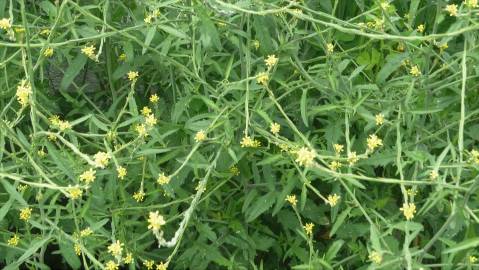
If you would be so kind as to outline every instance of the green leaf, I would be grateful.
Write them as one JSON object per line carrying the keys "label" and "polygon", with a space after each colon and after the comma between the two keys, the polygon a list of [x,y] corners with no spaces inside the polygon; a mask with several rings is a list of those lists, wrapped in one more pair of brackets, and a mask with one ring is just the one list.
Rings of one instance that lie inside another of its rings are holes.
{"label": "green leaf", "polygon": [[248,211],[247,215],[246,216],[246,222],[250,222],[257,218],[260,215],[269,209],[273,204],[275,200],[276,193],[274,192],[270,192],[265,195],[258,198],[257,199],[256,201]]}
{"label": "green leaf", "polygon": [[82,54],[78,54],[76,57],[68,67],[65,72],[60,84],[60,88],[65,91],[70,85],[78,74],[80,73],[87,61],[87,57],[86,56]]}
{"label": "green leaf", "polygon": [[473,237],[475,238],[468,239],[461,242],[453,246],[442,251],[443,254],[454,253],[467,249],[471,249],[476,247],[479,246],[479,237]]}
{"label": "green leaf", "polygon": [[60,239],[58,239],[58,241],[60,252],[63,257],[71,268],[75,269],[79,269],[81,267],[81,263],[79,258],[78,257],[75,253],[73,246],[73,243]]}

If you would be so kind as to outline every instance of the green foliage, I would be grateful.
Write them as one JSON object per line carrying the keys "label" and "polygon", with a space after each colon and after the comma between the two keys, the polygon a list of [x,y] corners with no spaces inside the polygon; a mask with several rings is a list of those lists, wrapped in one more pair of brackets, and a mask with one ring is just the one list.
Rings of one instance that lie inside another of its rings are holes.
{"label": "green foliage", "polygon": [[360,0],[253,1],[50,1],[0,0],[0,184],[0,266],[6,269],[172,269],[472,269],[478,267],[478,183],[479,98],[478,1]]}

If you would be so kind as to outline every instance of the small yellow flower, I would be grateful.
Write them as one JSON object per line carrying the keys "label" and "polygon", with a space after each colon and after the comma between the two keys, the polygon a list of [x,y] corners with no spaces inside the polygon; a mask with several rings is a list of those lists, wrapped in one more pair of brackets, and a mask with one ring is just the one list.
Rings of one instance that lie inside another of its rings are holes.
{"label": "small yellow flower", "polygon": [[340,144],[334,144],[333,147],[336,154],[336,155],[340,155],[340,154],[343,150],[344,149],[344,145]]}
{"label": "small yellow flower", "polygon": [[472,162],[476,164],[477,165],[479,165],[479,151],[478,151],[474,149],[472,151],[471,149],[470,155],[471,153],[471,158]]}
{"label": "small yellow flower", "polygon": [[423,33],[425,31],[425,27],[424,24],[420,24],[417,28],[417,30],[419,33]]}
{"label": "small yellow flower", "polygon": [[389,2],[385,1],[384,2],[380,2],[382,3],[380,4],[382,8],[382,9],[387,10],[390,6]]}
{"label": "small yellow flower", "polygon": [[398,51],[403,52],[404,52],[405,48],[404,43],[400,42],[402,43],[398,43],[397,48]]}
{"label": "small yellow flower", "polygon": [[41,149],[37,151],[38,156],[42,158],[46,156],[46,154],[44,150],[42,149]]}
{"label": "small yellow flower", "polygon": [[145,106],[144,106],[141,111],[142,115],[146,117],[147,116],[151,114],[152,112],[152,111],[149,107]]}
{"label": "small yellow flower", "polygon": [[239,168],[235,165],[233,166],[229,169],[229,172],[235,176],[238,176],[240,173]]}
{"label": "small yellow flower", "polygon": [[83,194],[83,190],[77,187],[75,187],[68,189],[68,191],[69,197],[73,200],[77,200],[75,199],[81,198],[82,194]]}
{"label": "small yellow flower", "polygon": [[133,255],[131,252],[128,252],[126,256],[123,260],[124,263],[127,264],[132,264],[134,262]]}
{"label": "small yellow flower", "polygon": [[74,250],[76,255],[79,256],[81,255],[81,245],[77,243],[75,243],[74,246]]}
{"label": "small yellow flower", "polygon": [[381,113],[377,114],[375,116],[375,121],[377,126],[382,125],[384,122],[384,115]]}
{"label": "small yellow flower", "polygon": [[114,256],[115,257],[120,257],[122,253],[124,244],[122,243],[118,240],[117,239],[115,243],[114,241],[111,245],[108,246],[108,252]]}
{"label": "small yellow flower", "polygon": [[129,71],[127,74],[129,80],[132,81],[136,81],[139,75],[138,71]]}
{"label": "small yellow flower", "polygon": [[123,180],[124,178],[127,174],[127,169],[125,167],[121,166],[117,167],[117,174],[119,179]]}
{"label": "small yellow flower", "polygon": [[7,242],[8,245],[11,246],[17,246],[19,242],[20,239],[17,234],[14,234]]}
{"label": "small yellow flower", "polygon": [[438,172],[436,170],[432,170],[429,174],[429,179],[432,181],[436,180],[439,176]]}
{"label": "small yellow flower", "polygon": [[95,51],[96,49],[94,45],[89,45],[91,46],[84,46],[81,50],[82,53],[92,60],[95,60],[96,62],[96,58]]}
{"label": "small yellow flower", "polygon": [[80,237],[85,237],[89,236],[93,234],[93,232],[90,227],[88,227],[80,231]]}
{"label": "small yellow flower", "polygon": [[417,65],[413,66],[412,66],[410,70],[410,74],[415,77],[417,77],[421,75],[422,74],[421,71]]}
{"label": "small yellow flower", "polygon": [[194,137],[195,142],[201,142],[205,140],[206,140],[207,136],[204,130],[201,130],[197,132]]}
{"label": "small yellow flower", "polygon": [[53,48],[49,47],[48,48],[47,47],[43,53],[44,56],[47,57],[51,57],[53,54]]}
{"label": "small yellow flower", "polygon": [[19,186],[18,184],[17,190],[20,192],[24,192],[28,187],[28,185],[20,184]]}
{"label": "small yellow flower", "polygon": [[152,260],[147,260],[143,262],[143,265],[149,270],[153,269],[154,263],[154,261]]}
{"label": "small yellow flower", "polygon": [[157,124],[157,120],[155,116],[153,114],[149,114],[149,115],[145,117],[145,123],[150,127],[151,127]]}
{"label": "small yellow flower", "polygon": [[332,207],[336,206],[339,201],[341,197],[340,196],[336,194],[334,194],[330,195],[332,194],[328,195],[326,203],[330,205]]}
{"label": "small yellow flower", "polygon": [[108,153],[102,152],[100,151],[93,156],[95,164],[96,167],[104,169],[108,164],[110,159],[110,155]]}
{"label": "small yellow flower", "polygon": [[28,106],[29,97],[32,92],[31,90],[31,86],[26,80],[22,80],[18,86],[17,87],[16,95],[18,103],[19,102],[24,108],[27,104]]}
{"label": "small yellow flower", "polygon": [[244,136],[241,141],[240,144],[242,148],[249,147],[253,147],[254,143],[254,140],[249,136]]}
{"label": "small yellow flower", "polygon": [[160,263],[156,265],[156,270],[167,270],[167,264],[166,264],[162,262],[160,262]]}
{"label": "small yellow flower", "polygon": [[279,134],[281,127],[278,123],[272,122],[270,125],[270,129],[271,133],[277,136]]}
{"label": "small yellow flower", "polygon": [[440,53],[443,53],[447,48],[448,50],[448,44],[446,41],[445,43],[438,45],[439,49],[440,49]]}
{"label": "small yellow flower", "polygon": [[50,29],[44,29],[42,30],[41,30],[39,34],[44,36],[48,36],[51,32]]}
{"label": "small yellow flower", "polygon": [[256,51],[257,50],[258,50],[260,46],[260,42],[258,40],[254,40],[253,39],[252,44]]}
{"label": "small yellow flower", "polygon": [[465,0],[464,3],[470,8],[474,8],[478,7],[478,0]]}
{"label": "small yellow flower", "polygon": [[118,58],[118,61],[122,62],[126,61],[127,56],[126,55],[125,53],[121,53]]}
{"label": "small yellow flower", "polygon": [[119,269],[119,265],[115,262],[112,260],[108,261],[105,265],[105,270],[117,270]]}
{"label": "small yellow flower", "polygon": [[135,127],[135,129],[136,131],[140,137],[146,137],[148,135],[147,132],[146,126],[144,124],[140,124]]}
{"label": "small yellow flower", "polygon": [[412,189],[412,188],[406,190],[407,195],[412,196],[413,196],[417,195],[417,191]]}
{"label": "small yellow flower", "polygon": [[449,13],[449,16],[457,16],[458,14],[458,6],[456,4],[452,4],[450,5],[446,5],[445,11]]}
{"label": "small yellow flower", "polygon": [[340,167],[341,169],[342,164],[338,161],[332,161],[329,166],[331,169],[331,170],[335,171],[339,169]]}
{"label": "small yellow flower", "polygon": [[160,173],[157,179],[158,184],[163,185],[168,184],[170,181],[170,177],[165,175],[164,173]]}
{"label": "small yellow flower", "polygon": [[265,86],[266,86],[269,80],[269,77],[268,73],[264,72],[260,72],[256,77],[257,83],[261,84]]}
{"label": "small yellow flower", "polygon": [[326,44],[327,53],[330,54],[334,52],[334,45],[331,43],[327,43],[329,44]]}
{"label": "small yellow flower", "polygon": [[414,203],[404,203],[402,208],[400,208],[400,211],[402,211],[404,216],[405,216],[406,220],[411,220],[416,212],[416,207]]}
{"label": "small yellow flower", "polygon": [[380,253],[376,251],[372,251],[370,255],[369,256],[369,260],[376,264],[380,265],[383,259],[381,253]]}
{"label": "small yellow flower", "polygon": [[144,20],[145,24],[151,24],[152,22],[153,16],[151,15],[149,15],[145,17]]}
{"label": "small yellow flower", "polygon": [[477,260],[478,260],[476,256],[471,255],[468,259],[469,259],[469,263],[473,264],[477,262]]}
{"label": "small yellow flower", "polygon": [[84,172],[80,175],[80,180],[86,182],[86,184],[89,184],[95,181],[96,178],[95,173],[96,175],[96,171],[91,168],[90,169]]}
{"label": "small yellow flower", "polygon": [[266,65],[267,66],[269,70],[270,69],[275,66],[278,62],[279,59],[274,55],[270,55],[264,60]]}
{"label": "small yellow flower", "polygon": [[7,30],[8,30],[12,27],[11,20],[6,18],[2,18],[1,20],[0,18],[0,29]]}
{"label": "small yellow flower", "polygon": [[149,101],[154,104],[158,103],[159,99],[160,98],[156,95],[158,94],[154,94],[150,96]]}
{"label": "small yellow flower", "polygon": [[166,223],[163,216],[158,213],[160,212],[157,211],[155,212],[151,212],[149,213],[148,224],[149,222],[148,229],[149,229],[153,231],[158,231],[162,228],[160,227],[166,224]]}
{"label": "small yellow flower", "polygon": [[28,219],[30,219],[32,211],[32,209],[28,207],[24,208],[22,208],[20,212],[19,217],[21,220],[28,221]]}
{"label": "small yellow flower", "polygon": [[367,140],[368,150],[370,151],[374,151],[375,149],[376,148],[383,145],[382,139],[381,139],[374,134],[371,134]]}
{"label": "small yellow flower", "polygon": [[297,200],[295,195],[289,195],[286,197],[286,201],[288,201],[294,208],[297,204]]}
{"label": "small yellow flower", "polygon": [[295,161],[299,163],[299,165],[303,166],[308,167],[312,165],[315,157],[316,157],[316,152],[315,154],[314,150],[311,150],[305,147],[303,147],[296,151],[296,153],[297,157]]}
{"label": "small yellow flower", "polygon": [[141,190],[137,192],[136,191],[133,195],[133,198],[138,202],[142,202],[144,199],[145,193]]}
{"label": "small yellow flower", "polygon": [[303,227],[307,235],[311,236],[313,233],[314,224],[312,223],[306,223]]}
{"label": "small yellow flower", "polygon": [[58,127],[60,131],[64,131],[70,129],[71,129],[72,126],[70,122],[65,120],[65,121],[60,120],[58,124]]}

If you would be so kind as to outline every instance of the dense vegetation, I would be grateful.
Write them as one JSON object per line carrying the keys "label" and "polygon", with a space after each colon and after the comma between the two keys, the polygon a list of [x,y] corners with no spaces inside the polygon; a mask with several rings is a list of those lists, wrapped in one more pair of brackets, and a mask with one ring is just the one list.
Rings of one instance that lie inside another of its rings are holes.
{"label": "dense vegetation", "polygon": [[0,266],[6,269],[452,269],[471,269],[478,267],[479,225],[479,145],[479,48],[479,1],[386,0],[222,1],[160,1],[74,0],[52,1],[0,0],[0,239]]}

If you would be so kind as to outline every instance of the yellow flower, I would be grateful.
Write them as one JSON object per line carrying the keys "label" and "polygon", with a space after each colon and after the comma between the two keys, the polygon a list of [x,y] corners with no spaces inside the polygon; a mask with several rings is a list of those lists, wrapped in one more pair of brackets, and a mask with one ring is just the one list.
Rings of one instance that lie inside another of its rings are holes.
{"label": "yellow flower", "polygon": [[314,224],[312,223],[306,223],[303,227],[306,233],[306,234],[311,236],[313,232]]}
{"label": "yellow flower", "polygon": [[60,120],[59,123],[58,127],[60,131],[64,131],[68,129],[72,129],[70,128],[72,127],[70,122],[65,120],[65,121]]}
{"label": "yellow flower", "polygon": [[97,153],[92,157],[94,158],[95,166],[98,168],[102,168],[102,169],[106,167],[107,166],[109,162],[110,156],[108,153],[102,152],[101,151]]}
{"label": "yellow flower", "polygon": [[47,47],[43,53],[44,56],[47,57],[51,57],[53,54],[53,48],[49,47],[48,48]]}
{"label": "yellow flower", "polygon": [[83,190],[77,187],[75,187],[68,189],[68,191],[69,197],[73,200],[77,200],[75,199],[81,198],[82,194],[83,194]]}
{"label": "yellow flower", "polygon": [[439,49],[440,49],[440,53],[443,53],[448,47],[448,43],[446,42],[440,45],[438,45]]}
{"label": "yellow flower", "polygon": [[470,8],[474,8],[478,7],[478,0],[465,0],[464,3]]}
{"label": "yellow flower", "polygon": [[277,136],[279,134],[281,127],[278,123],[272,122],[270,125],[270,129],[271,133]]}
{"label": "yellow flower", "polygon": [[20,184],[17,186],[17,190],[20,192],[24,192],[28,187],[29,186],[24,184]]}
{"label": "yellow flower", "polygon": [[152,22],[153,16],[151,15],[149,15],[145,17],[144,20],[145,24],[151,24]]}
{"label": "yellow flower", "polygon": [[294,208],[297,204],[297,200],[295,195],[289,195],[286,197],[286,201],[288,201]]}
{"label": "yellow flower", "polygon": [[7,242],[8,245],[11,246],[17,246],[19,242],[20,239],[17,234],[14,234]]}
{"label": "yellow flower", "polygon": [[204,130],[201,130],[199,131],[195,134],[194,139],[196,142],[200,142],[204,141],[207,137],[207,136]]}
{"label": "yellow flower", "polygon": [[127,60],[125,59],[127,58],[125,53],[123,53],[119,55],[118,60],[122,62]]}
{"label": "yellow flower", "polygon": [[341,168],[342,164],[340,162],[336,161],[332,161],[329,166],[331,169],[331,170],[335,171],[340,168]]}
{"label": "yellow flower", "polygon": [[149,270],[153,269],[154,263],[154,261],[152,260],[147,260],[143,262],[143,265]]}
{"label": "yellow flower", "polygon": [[107,262],[105,266],[105,270],[117,270],[119,269],[119,265],[115,262],[112,260],[111,260]]}
{"label": "yellow flower", "polygon": [[162,262],[160,262],[160,263],[156,265],[156,270],[167,270],[167,264],[166,264]]}
{"label": "yellow flower", "polygon": [[89,46],[84,46],[81,50],[81,52],[89,58],[93,60],[96,60],[95,50],[96,50],[95,46],[93,45]]}
{"label": "yellow flower", "polygon": [[142,202],[144,199],[145,193],[141,190],[137,192],[136,191],[133,195],[133,198],[138,202]]}
{"label": "yellow flower", "polygon": [[269,70],[270,69],[275,66],[278,62],[279,59],[274,55],[270,55],[264,60],[266,65],[267,66]]}
{"label": "yellow flower", "polygon": [[254,143],[254,140],[249,136],[244,136],[241,141],[240,144],[242,148],[247,147],[253,147]]}
{"label": "yellow flower", "polygon": [[124,244],[122,243],[118,240],[115,241],[117,242],[113,242],[109,247],[108,245],[108,252],[114,256],[115,257],[120,257],[122,253]]}
{"label": "yellow flower", "polygon": [[382,8],[382,9],[387,10],[388,9],[390,5],[389,2],[385,1],[384,2],[380,2],[382,3],[380,4]]}
{"label": "yellow flower", "polygon": [[150,102],[155,104],[158,103],[159,99],[160,98],[156,95],[158,94],[154,94],[150,96],[149,100]]}
{"label": "yellow flower", "polygon": [[312,165],[315,157],[316,157],[316,152],[315,154],[314,150],[311,150],[305,147],[303,147],[296,151],[296,153],[297,157],[295,161],[299,163],[299,165],[303,166],[308,167]]}
{"label": "yellow flower", "polygon": [[473,264],[477,262],[478,259],[476,259],[478,258],[472,255],[467,259],[469,259],[469,263]]}
{"label": "yellow flower", "polygon": [[269,76],[268,73],[264,72],[260,72],[256,77],[257,83],[264,85],[268,85],[267,84],[269,80]]}
{"label": "yellow flower", "polygon": [[354,165],[359,159],[357,156],[356,152],[352,151],[354,152],[349,153],[348,156],[348,162],[350,166]]}
{"label": "yellow flower", "polygon": [[42,158],[46,156],[46,154],[44,150],[42,149],[41,149],[37,151],[38,156]]}
{"label": "yellow flower", "polygon": [[422,74],[421,71],[417,65],[413,66],[412,66],[410,70],[410,74],[415,77],[417,77],[421,75]]}
{"label": "yellow flower", "polygon": [[140,124],[135,127],[136,132],[138,133],[140,137],[144,137],[148,135],[147,132],[146,126],[144,124]]}
{"label": "yellow flower", "polygon": [[125,167],[121,166],[119,166],[118,168],[117,166],[117,170],[118,178],[122,180],[123,180],[127,173],[127,171]]}
{"label": "yellow flower", "polygon": [[449,13],[449,16],[457,16],[458,14],[458,6],[456,4],[452,4],[450,5],[446,5],[445,11]]}
{"label": "yellow flower", "polygon": [[381,139],[374,134],[371,134],[367,140],[368,150],[370,151],[374,151],[374,149],[378,147],[383,145],[382,139]]}
{"label": "yellow flower", "polygon": [[436,170],[432,170],[429,174],[429,179],[432,181],[436,180],[439,176],[438,172]]}
{"label": "yellow flower", "polygon": [[152,111],[149,107],[145,106],[144,106],[141,111],[142,115],[146,116],[145,117],[151,114],[152,112]]}
{"label": "yellow flower", "polygon": [[133,255],[131,252],[128,252],[126,256],[123,260],[125,264],[132,264],[134,262]]}
{"label": "yellow flower", "polygon": [[0,29],[7,30],[11,28],[12,27],[11,20],[6,18],[2,18],[1,20],[0,18]]}
{"label": "yellow flower", "polygon": [[384,122],[384,115],[381,113],[375,115],[375,120],[377,126],[378,124],[378,126],[383,124]]}
{"label": "yellow flower", "polygon": [[417,191],[412,189],[412,188],[408,189],[407,188],[406,193],[410,196],[415,196],[417,193]]}
{"label": "yellow flower", "polygon": [[329,44],[326,44],[327,53],[330,54],[334,52],[334,45],[331,43],[327,43]]}
{"label": "yellow flower", "polygon": [[89,236],[93,234],[93,232],[90,227],[88,227],[86,228],[81,231],[80,232],[80,237],[85,237]]}
{"label": "yellow flower", "polygon": [[148,220],[149,226],[148,224],[148,229],[150,229],[153,231],[158,231],[162,228],[160,227],[166,224],[166,223],[162,215],[160,215],[158,211],[154,212],[149,212],[149,216]]}
{"label": "yellow flower", "polygon": [[232,166],[229,170],[229,172],[235,176],[237,176],[241,173],[240,172],[237,166],[236,165]]}
{"label": "yellow flower", "polygon": [[477,165],[479,165],[479,151],[475,150],[474,148],[470,153],[471,153],[471,157],[472,161],[473,162]]}
{"label": "yellow flower", "polygon": [[425,29],[425,28],[424,24],[420,24],[417,28],[417,31],[421,33],[423,33]]}
{"label": "yellow flower", "polygon": [[45,29],[41,30],[39,34],[44,36],[48,36],[50,33],[51,32],[50,29]]}
{"label": "yellow flower", "polygon": [[159,174],[159,175],[157,179],[158,184],[163,185],[168,184],[170,181],[170,177],[165,175],[166,174],[163,173]]}
{"label": "yellow flower", "polygon": [[19,216],[20,219],[26,221],[31,217],[32,209],[28,207],[21,209]]}
{"label": "yellow flower", "polygon": [[17,85],[16,98],[17,96],[17,100],[24,108],[28,103],[30,94],[32,93],[31,89],[31,86],[26,80],[22,80],[18,86]]}
{"label": "yellow flower", "polygon": [[341,197],[340,196],[336,194],[334,194],[330,195],[332,194],[328,195],[326,203],[330,205],[332,207],[336,206],[339,201]]}
{"label": "yellow flower", "polygon": [[376,251],[372,251],[370,255],[369,256],[369,260],[376,264],[381,264],[382,260],[383,259],[381,254],[380,253]]}
{"label": "yellow flower", "polygon": [[149,115],[145,117],[145,123],[150,127],[155,126],[153,125],[157,124],[157,120],[155,116],[153,114],[149,114]]}
{"label": "yellow flower", "polygon": [[80,180],[86,182],[86,184],[90,184],[90,183],[94,182],[95,178],[96,178],[95,173],[96,175],[96,171],[91,168],[90,169],[84,172],[80,175]]}
{"label": "yellow flower", "polygon": [[81,255],[81,245],[77,243],[75,243],[74,246],[74,250],[76,255],[79,256]]}
{"label": "yellow flower", "polygon": [[342,144],[334,144],[333,147],[336,154],[337,155],[341,155],[339,154],[343,151],[344,147]]}
{"label": "yellow flower", "polygon": [[139,75],[140,74],[136,71],[129,71],[127,74],[129,80],[132,81],[136,81]]}
{"label": "yellow flower", "polygon": [[58,139],[57,138],[55,135],[51,134],[49,134],[48,137],[49,140],[53,142],[54,142]]}
{"label": "yellow flower", "polygon": [[258,50],[260,46],[260,42],[258,40],[254,40],[253,39],[252,44],[256,51],[257,50]]}
{"label": "yellow flower", "polygon": [[402,208],[400,208],[400,211],[402,211],[404,216],[405,216],[406,220],[411,220],[416,212],[416,207],[414,203],[404,203]]}

